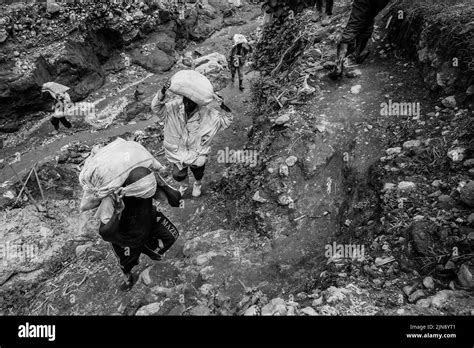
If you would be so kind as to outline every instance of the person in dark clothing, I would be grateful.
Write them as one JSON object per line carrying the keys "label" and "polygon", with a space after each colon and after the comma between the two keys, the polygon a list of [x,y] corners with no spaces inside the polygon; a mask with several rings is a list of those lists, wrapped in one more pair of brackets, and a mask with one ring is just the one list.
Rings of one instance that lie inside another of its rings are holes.
{"label": "person in dark clothing", "polygon": [[[334,0],[316,0],[316,8],[318,12],[322,15],[321,20],[322,18],[321,26],[326,26],[330,24],[330,18],[332,15]],[[325,11],[323,14],[323,4],[325,1]]]}
{"label": "person in dark clothing", "polygon": [[[120,287],[122,291],[129,291],[133,286],[137,278],[132,272],[133,267],[139,263],[139,259],[142,252],[153,260],[160,261],[163,255],[174,243],[179,235],[178,230],[162,213],[157,211],[153,204],[153,198],[163,195],[167,197],[170,205],[178,207],[182,195],[167,186],[162,186],[158,184],[155,196],[150,198],[124,197],[118,193],[111,197],[106,197],[101,205],[109,203],[105,199],[112,199],[113,213],[108,221],[101,218],[99,233],[104,240],[111,243],[114,251],[119,260],[120,266],[127,279]],[[125,187],[136,182],[152,173],[149,169],[140,167],[131,171],[123,186]]]}
{"label": "person in dark clothing", "polygon": [[232,82],[234,82],[236,73],[238,73],[239,79],[239,89],[244,90],[243,84],[244,72],[244,67],[249,54],[253,51],[250,45],[246,43],[240,43],[233,46],[231,50],[230,54],[228,58],[228,63],[230,68],[231,74]]}
{"label": "person in dark clothing", "polygon": [[358,64],[362,63],[367,57],[369,53],[367,49],[367,45],[372,35],[376,16],[386,7],[390,0],[354,0],[349,20],[342,34],[337,50],[336,65],[330,75],[332,77],[338,77],[342,75],[344,67],[344,61],[346,56],[351,55],[355,62]]}

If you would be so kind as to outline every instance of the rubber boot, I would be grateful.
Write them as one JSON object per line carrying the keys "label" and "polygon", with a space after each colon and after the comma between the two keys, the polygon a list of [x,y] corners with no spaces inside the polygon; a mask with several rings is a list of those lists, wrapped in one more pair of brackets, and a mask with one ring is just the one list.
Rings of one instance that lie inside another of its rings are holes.
{"label": "rubber boot", "polygon": [[336,61],[336,65],[330,73],[329,76],[332,78],[336,78],[342,76],[344,68],[344,62],[348,49],[348,44],[346,43],[340,43],[338,46]]}
{"label": "rubber boot", "polygon": [[244,89],[243,84],[243,80],[239,80],[239,88],[242,92]]}
{"label": "rubber boot", "polygon": [[363,63],[368,56],[370,52],[368,49],[367,45],[370,38],[366,38],[364,39],[363,39],[359,42],[358,43],[357,47],[354,53],[355,61],[358,65],[359,64]]}

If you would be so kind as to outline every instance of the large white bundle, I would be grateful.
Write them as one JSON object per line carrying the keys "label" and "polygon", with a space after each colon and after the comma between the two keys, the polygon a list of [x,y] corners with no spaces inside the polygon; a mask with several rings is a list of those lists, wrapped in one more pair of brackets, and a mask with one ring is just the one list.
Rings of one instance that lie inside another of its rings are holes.
{"label": "large white bundle", "polygon": [[138,167],[143,167],[158,170],[164,167],[140,144],[133,141],[126,141],[123,139],[119,138],[114,141],[91,155],[86,161],[84,167],[79,176],[79,180],[84,190],[84,195],[81,204],[81,211],[88,210],[98,207],[101,199],[111,194],[121,187],[132,170]]}
{"label": "large white bundle", "polygon": [[248,44],[248,42],[245,36],[241,34],[235,34],[233,38],[234,44],[234,45],[243,44]]}
{"label": "large white bundle", "polygon": [[174,93],[189,98],[200,106],[207,105],[216,100],[220,99],[215,93],[211,82],[202,74],[194,70],[181,70],[171,77],[169,91]]}

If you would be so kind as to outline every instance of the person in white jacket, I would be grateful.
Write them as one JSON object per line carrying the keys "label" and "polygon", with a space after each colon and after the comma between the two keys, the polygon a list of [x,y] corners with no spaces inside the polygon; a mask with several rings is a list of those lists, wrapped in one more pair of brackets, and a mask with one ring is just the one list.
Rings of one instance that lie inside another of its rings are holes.
{"label": "person in white jacket", "polygon": [[193,187],[192,196],[197,197],[201,196],[202,179],[204,175],[205,166],[211,149],[210,145],[213,139],[218,132],[228,127],[232,121],[232,116],[227,106],[221,103],[221,108],[227,112],[222,113],[209,106],[200,106],[189,98],[177,96],[170,99],[167,92],[171,82],[167,82],[154,98],[151,105],[151,109],[164,123],[164,142],[165,156],[169,162],[173,164],[173,177],[176,181],[185,183],[179,187],[183,195],[189,185],[188,168],[192,171],[195,181]]}

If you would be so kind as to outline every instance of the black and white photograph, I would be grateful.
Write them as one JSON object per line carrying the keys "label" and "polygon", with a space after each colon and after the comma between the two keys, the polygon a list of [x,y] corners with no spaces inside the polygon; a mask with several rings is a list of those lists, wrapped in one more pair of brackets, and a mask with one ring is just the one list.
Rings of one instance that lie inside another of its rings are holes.
{"label": "black and white photograph", "polygon": [[[83,332],[100,332],[102,323],[126,323],[107,332],[115,334],[146,324],[150,331],[131,340],[157,342],[152,332],[161,325],[192,327],[175,333],[187,342],[207,344],[214,333],[230,344],[233,324],[238,342],[252,342],[244,339],[246,327],[262,336],[258,342],[293,342],[277,334],[283,330],[301,330],[301,336],[316,334],[329,343],[349,343],[352,333],[359,344],[371,344],[378,337],[386,338],[385,344],[443,345],[473,344],[474,276],[474,1],[467,0],[0,0],[0,295],[0,347],[15,343],[99,343]],[[338,327],[338,335],[329,334],[330,327]],[[65,327],[79,337],[65,336]],[[273,329],[262,330],[266,320]]]}

